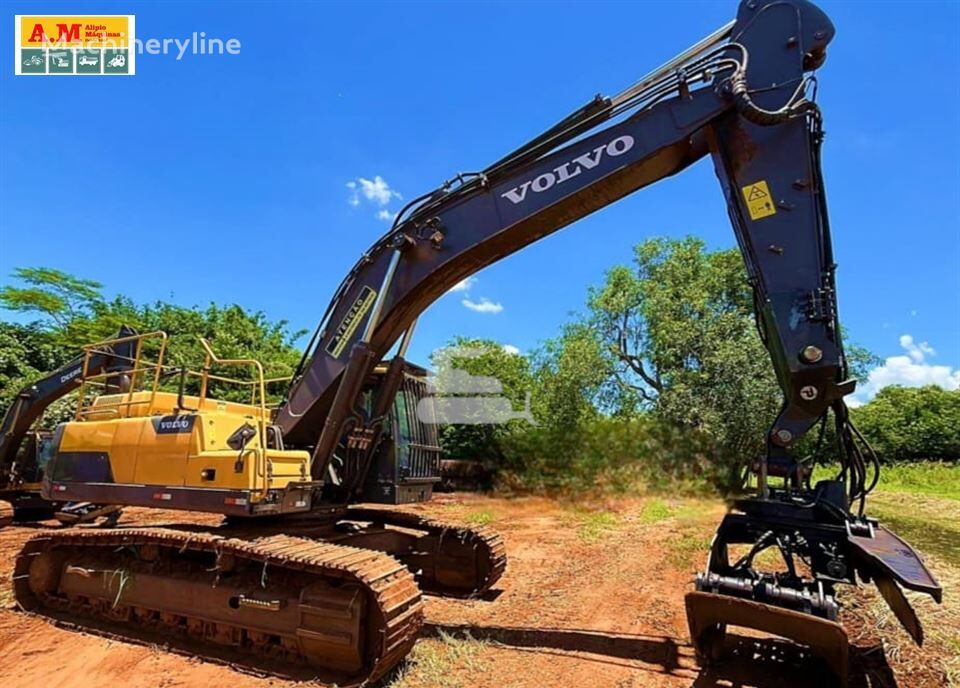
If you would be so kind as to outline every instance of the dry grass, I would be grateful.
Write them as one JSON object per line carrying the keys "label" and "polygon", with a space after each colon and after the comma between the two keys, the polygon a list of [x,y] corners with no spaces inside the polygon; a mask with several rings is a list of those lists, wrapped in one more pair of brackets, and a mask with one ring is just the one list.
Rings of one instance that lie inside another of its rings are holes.
{"label": "dry grass", "polygon": [[383,687],[386,688],[467,688],[469,684],[469,676],[478,676],[489,669],[488,662],[481,656],[487,643],[474,639],[468,635],[458,638],[440,631],[439,637],[423,639],[418,642],[404,664]]}
{"label": "dry grass", "polygon": [[868,503],[868,513],[874,515],[917,548],[944,589],[944,602],[939,605],[927,595],[905,592],[925,628],[924,647],[918,649],[874,586],[866,586],[847,592],[842,599],[846,607],[845,614],[853,643],[862,647],[882,642],[887,659],[901,677],[910,677],[911,682],[900,685],[942,685],[951,688],[960,688],[960,541],[957,501],[949,497],[934,497],[927,494],[881,493],[872,496]]}

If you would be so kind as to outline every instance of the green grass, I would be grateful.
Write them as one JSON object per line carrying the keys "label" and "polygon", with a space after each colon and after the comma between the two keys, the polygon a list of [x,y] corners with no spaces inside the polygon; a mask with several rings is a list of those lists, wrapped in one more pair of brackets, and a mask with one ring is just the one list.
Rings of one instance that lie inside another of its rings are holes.
{"label": "green grass", "polygon": [[487,525],[495,520],[495,515],[490,510],[483,510],[474,512],[467,515],[466,520],[470,525],[480,526]]}
{"label": "green grass", "polygon": [[699,530],[682,532],[678,537],[671,538],[666,541],[667,553],[666,561],[675,568],[688,569],[693,568],[695,563],[702,564],[701,560],[705,559],[712,537],[706,536]]}
{"label": "green grass", "polygon": [[952,464],[940,462],[923,462],[894,464],[882,467],[880,481],[877,490],[883,492],[905,492],[937,496],[960,501],[960,464]]}
{"label": "green grass", "polygon": [[619,520],[615,513],[603,511],[591,512],[579,513],[577,517],[578,524],[577,529],[578,538],[587,543],[593,543],[603,539],[615,531],[619,524]]}
{"label": "green grass", "polygon": [[639,521],[644,524],[658,523],[671,517],[674,513],[674,509],[672,508],[663,501],[659,499],[652,499],[645,503],[642,511],[639,517]]}
{"label": "green grass", "polygon": [[[960,501],[960,464],[935,461],[910,462],[909,463],[887,464],[881,466],[880,480],[876,492],[923,494]],[[818,468],[813,480],[824,479],[836,475],[839,471],[839,465],[830,465]]]}
{"label": "green grass", "polygon": [[960,566],[960,508],[953,500],[940,497],[910,495],[906,493],[878,493],[868,499],[867,513],[875,517],[922,552],[932,554],[954,566]]}

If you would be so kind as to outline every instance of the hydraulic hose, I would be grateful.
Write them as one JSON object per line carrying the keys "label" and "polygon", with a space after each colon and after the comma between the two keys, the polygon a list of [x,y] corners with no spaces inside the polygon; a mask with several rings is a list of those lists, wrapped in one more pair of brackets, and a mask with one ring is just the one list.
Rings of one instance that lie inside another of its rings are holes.
{"label": "hydraulic hose", "polygon": [[804,99],[796,100],[803,90],[806,82],[802,82],[786,105],[777,110],[767,110],[755,104],[748,91],[745,69],[739,69],[730,78],[730,93],[737,110],[744,118],[753,123],[762,126],[779,124],[817,110],[817,106],[814,102]]}

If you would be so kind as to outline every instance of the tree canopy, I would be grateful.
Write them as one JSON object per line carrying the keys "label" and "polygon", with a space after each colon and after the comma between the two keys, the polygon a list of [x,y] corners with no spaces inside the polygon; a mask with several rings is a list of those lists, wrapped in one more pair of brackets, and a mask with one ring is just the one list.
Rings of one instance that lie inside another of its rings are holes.
{"label": "tree canopy", "polygon": [[[765,434],[781,403],[781,394],[754,322],[751,293],[740,256],[736,250],[708,251],[700,239],[651,239],[635,246],[631,263],[611,267],[601,284],[588,290],[584,312],[561,326],[559,334],[524,356],[491,340],[458,337],[433,355],[434,383],[440,395],[474,395],[476,413],[502,412],[504,397],[509,405],[506,423],[450,425],[441,428],[441,442],[447,457],[484,459],[546,485],[609,479],[679,480],[692,477],[730,486],[742,464],[762,452]],[[21,388],[77,355],[81,345],[113,337],[123,324],[144,332],[163,330],[169,335],[165,364],[200,368],[204,357],[196,338],[205,337],[223,358],[258,358],[270,377],[290,376],[302,356],[295,342],[303,333],[235,304],[189,307],[163,302],[139,304],[124,296],[106,299],[101,283],[48,268],[19,268],[13,272],[14,284],[0,288],[0,307],[35,318],[29,323],[0,321],[0,412]],[[886,388],[866,406],[853,410],[853,417],[884,460],[960,459],[960,392],[931,387],[916,389]],[[862,377],[877,359],[860,347],[846,345],[853,375]],[[211,396],[241,400],[247,391],[214,383]],[[230,377],[246,377],[242,371],[231,371]]]}
{"label": "tree canopy", "polygon": [[[263,362],[267,377],[290,376],[302,355],[294,343],[303,333],[290,331],[285,321],[272,322],[264,313],[248,311],[238,305],[220,306],[213,303],[204,308],[191,308],[169,303],[138,304],[125,297],[106,300],[100,283],[48,268],[17,268],[12,276],[23,285],[8,285],[0,289],[0,304],[3,308],[36,317],[29,325],[0,321],[0,409],[5,409],[19,390],[41,375],[62,365],[79,354],[83,345],[115,337],[122,324],[143,333],[163,331],[169,335],[165,364],[196,369],[203,365],[203,353],[198,337],[209,339],[221,358],[254,358]],[[213,384],[210,395],[239,400],[248,399],[248,393],[235,386]],[[231,370],[228,376],[246,379],[252,373],[244,370]],[[187,391],[197,391],[194,380]]]}

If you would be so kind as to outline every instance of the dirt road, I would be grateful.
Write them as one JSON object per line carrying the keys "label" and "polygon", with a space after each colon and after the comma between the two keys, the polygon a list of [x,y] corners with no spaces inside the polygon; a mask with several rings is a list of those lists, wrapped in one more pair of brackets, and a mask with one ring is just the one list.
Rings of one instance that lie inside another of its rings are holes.
{"label": "dirt road", "polygon": [[[430,514],[476,524],[490,523],[504,533],[510,558],[507,573],[487,600],[427,599],[427,630],[408,661],[385,684],[392,688],[544,686],[680,687],[767,686],[782,688],[829,684],[829,677],[792,645],[774,640],[742,637],[732,641],[733,658],[709,672],[698,668],[688,643],[682,602],[724,506],[717,502],[700,500],[620,499],[585,507],[538,498],[504,499],[460,495],[442,498],[422,509]],[[111,639],[58,627],[43,619],[14,611],[9,581],[13,553],[36,528],[8,528],[0,531],[0,658],[5,688],[27,687],[64,688],[117,685],[128,688],[198,685],[231,688],[302,685],[272,677],[259,676],[162,648]],[[924,650],[913,649],[870,592],[848,597],[845,620],[855,641],[851,686],[929,688],[949,685],[950,653],[957,654],[957,629],[933,635]],[[128,509],[120,524],[201,523],[215,525],[219,519],[203,515]],[[920,616],[938,613],[940,622],[954,621],[956,606],[934,610],[921,601]],[[943,577],[956,575],[956,569],[934,558],[930,564]]]}

